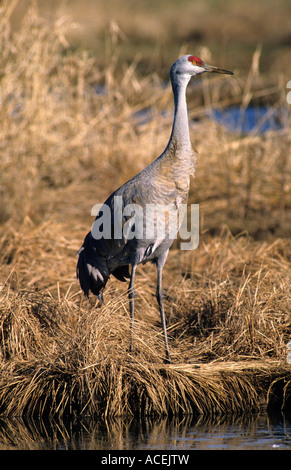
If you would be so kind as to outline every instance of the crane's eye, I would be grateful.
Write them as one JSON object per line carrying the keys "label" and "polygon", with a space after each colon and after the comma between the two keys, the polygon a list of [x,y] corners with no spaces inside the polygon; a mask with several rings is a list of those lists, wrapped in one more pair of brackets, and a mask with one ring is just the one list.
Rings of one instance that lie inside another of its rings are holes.
{"label": "crane's eye", "polygon": [[203,62],[199,57],[195,56],[189,56],[188,60],[194,65],[202,66],[203,64]]}

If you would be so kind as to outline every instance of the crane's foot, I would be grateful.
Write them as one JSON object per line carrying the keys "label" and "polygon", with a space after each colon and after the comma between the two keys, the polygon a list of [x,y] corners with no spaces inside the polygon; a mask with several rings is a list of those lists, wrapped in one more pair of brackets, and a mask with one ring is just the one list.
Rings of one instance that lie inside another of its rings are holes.
{"label": "crane's foot", "polygon": [[166,357],[163,362],[165,363],[163,364],[171,364],[173,363],[170,355],[168,351],[166,351]]}
{"label": "crane's foot", "polygon": [[163,363],[166,364],[172,364],[173,363],[171,359],[164,359]]}
{"label": "crane's foot", "polygon": [[104,305],[103,293],[101,291],[100,293],[96,295],[97,299],[101,302],[102,305]]}

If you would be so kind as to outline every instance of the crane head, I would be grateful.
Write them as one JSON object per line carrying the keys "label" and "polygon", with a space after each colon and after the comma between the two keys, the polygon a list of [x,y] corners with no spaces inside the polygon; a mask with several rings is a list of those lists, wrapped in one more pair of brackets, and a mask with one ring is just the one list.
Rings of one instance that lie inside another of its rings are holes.
{"label": "crane head", "polygon": [[171,77],[184,75],[189,79],[193,76],[206,72],[211,72],[225,74],[233,74],[233,72],[206,64],[203,60],[196,56],[192,55],[184,55],[177,60],[173,65],[171,69]]}

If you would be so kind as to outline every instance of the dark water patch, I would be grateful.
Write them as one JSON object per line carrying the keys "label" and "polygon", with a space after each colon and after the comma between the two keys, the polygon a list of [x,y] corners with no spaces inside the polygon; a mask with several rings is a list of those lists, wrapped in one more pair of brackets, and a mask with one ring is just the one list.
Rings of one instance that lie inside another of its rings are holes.
{"label": "dark water patch", "polygon": [[287,117],[287,111],[283,109],[274,108],[266,106],[250,106],[245,109],[239,106],[235,107],[231,107],[223,109],[214,109],[211,114],[212,119],[221,124],[229,131],[242,134],[263,134],[271,130],[282,130],[285,128],[285,124]]}
{"label": "dark water patch", "polygon": [[55,421],[12,419],[0,421],[0,449],[61,450],[154,450],[161,449],[170,451],[197,450],[282,450],[291,449],[291,418],[281,413],[271,414],[263,413],[263,414],[234,417],[225,417],[200,418],[186,417],[182,419],[161,419],[157,420],[143,419],[134,419],[125,421],[121,419],[117,419],[110,421],[87,419],[61,420]]}

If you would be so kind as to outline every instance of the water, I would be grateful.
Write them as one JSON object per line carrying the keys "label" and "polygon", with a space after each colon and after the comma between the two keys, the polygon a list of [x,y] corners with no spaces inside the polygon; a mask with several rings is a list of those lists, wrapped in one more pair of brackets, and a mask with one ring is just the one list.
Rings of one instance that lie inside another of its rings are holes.
{"label": "water", "polygon": [[[215,108],[210,111],[205,111],[205,116],[222,125],[227,130],[241,135],[256,134],[262,135],[271,130],[283,131],[288,126],[289,116],[287,108],[274,106],[255,105],[251,105],[245,108],[239,105],[235,105],[224,108]],[[141,126],[151,121],[154,115],[152,109],[148,107],[132,113],[132,120],[136,125]],[[94,89],[96,94],[105,96],[106,92],[106,87],[101,84],[97,84]],[[168,114],[164,109],[160,114],[165,115]],[[168,87],[167,82],[163,86]]]}
{"label": "water", "polygon": [[215,108],[210,115],[212,119],[221,124],[229,131],[242,134],[263,134],[271,130],[283,130],[285,126],[287,115],[287,110],[263,106],[250,106],[245,109],[237,106],[235,107],[231,107],[220,110]]}
{"label": "water", "polygon": [[142,450],[150,451],[157,450],[173,451],[200,450],[284,450],[291,449],[291,417],[282,414],[270,415],[265,413],[256,416],[252,415],[236,418],[196,419],[190,418],[167,420],[169,419],[155,420],[148,419],[125,421],[121,420],[107,421],[96,421],[91,419],[60,421],[26,421],[14,419],[0,421],[0,450],[7,449],[21,450],[25,449],[36,450]]}
{"label": "water", "polygon": [[[214,109],[210,112],[206,112],[206,116],[223,126],[228,131],[241,135],[257,134],[262,135],[271,130],[281,131],[285,129],[288,118],[288,114],[286,110],[265,106],[250,106],[244,109],[239,106],[234,106],[221,109]],[[137,125],[141,126],[149,122],[153,117],[151,109],[147,108],[133,114],[132,118]],[[162,115],[166,114],[163,110]]]}

